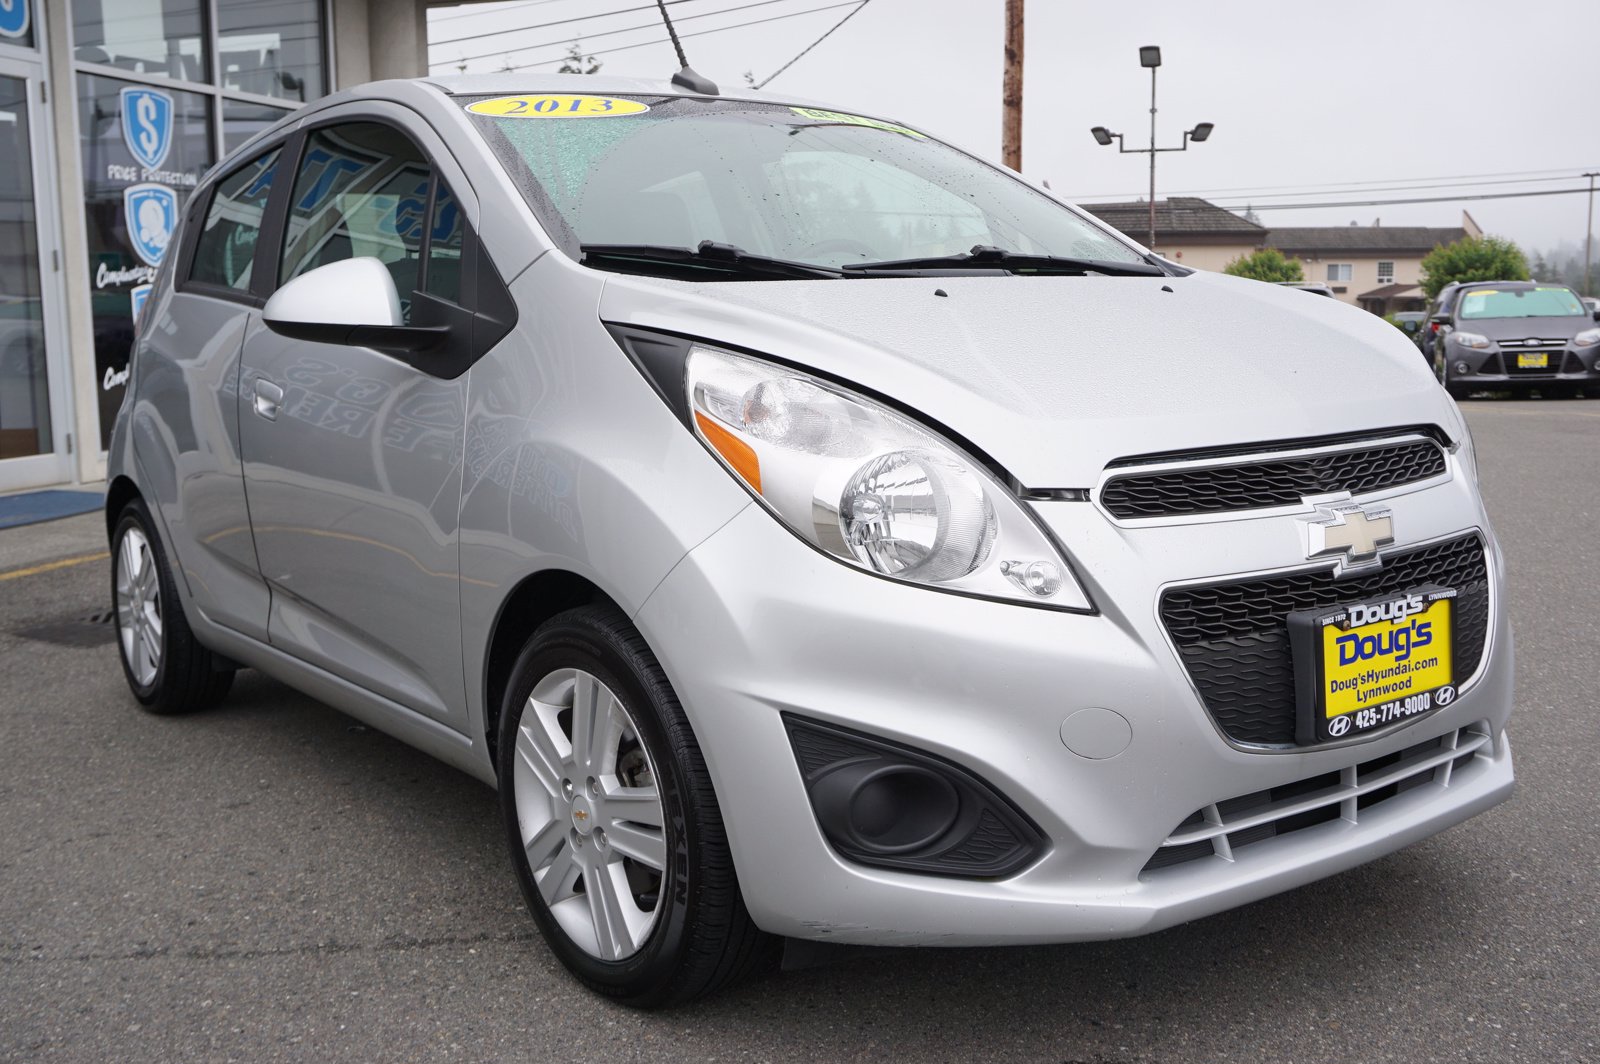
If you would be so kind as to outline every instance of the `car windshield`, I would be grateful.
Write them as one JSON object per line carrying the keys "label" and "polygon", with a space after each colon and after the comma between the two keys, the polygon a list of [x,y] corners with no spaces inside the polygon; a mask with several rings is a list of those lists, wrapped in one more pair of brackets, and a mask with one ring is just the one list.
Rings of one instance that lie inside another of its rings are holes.
{"label": "car windshield", "polygon": [[908,127],[843,113],[763,103],[670,97],[536,94],[521,96],[459,98],[555,239],[569,255],[606,245],[697,249],[706,240],[753,256],[828,267],[967,255],[976,245],[1019,254],[1142,264],[1135,250],[1014,177]]}
{"label": "car windshield", "polygon": [[1585,312],[1582,304],[1574,292],[1564,287],[1538,287],[1529,289],[1471,289],[1461,294],[1458,316],[1463,319],[1557,317],[1583,316]]}

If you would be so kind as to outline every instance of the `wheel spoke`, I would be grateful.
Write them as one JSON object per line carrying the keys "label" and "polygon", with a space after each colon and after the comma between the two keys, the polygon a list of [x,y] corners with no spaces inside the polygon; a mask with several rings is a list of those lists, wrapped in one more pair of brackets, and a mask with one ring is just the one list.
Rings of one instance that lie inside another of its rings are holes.
{"label": "wheel spoke", "polygon": [[567,845],[568,828],[560,819],[553,819],[525,843],[525,850],[530,870],[536,872],[546,865],[552,863],[560,849]]}
{"label": "wheel spoke", "polygon": [[556,852],[548,867],[538,881],[538,888],[546,906],[552,906],[574,895],[573,885],[584,870],[577,863],[571,845],[562,845]]}
{"label": "wheel spoke", "polygon": [[595,863],[585,877],[585,888],[600,953],[603,959],[612,960],[631,954],[635,947],[617,880],[623,873],[620,862],[609,864]]}
{"label": "wheel spoke", "polygon": [[660,828],[651,828],[614,820],[606,830],[606,841],[611,849],[657,871],[664,871],[666,864],[666,845],[664,833]]}
{"label": "wheel spoke", "polygon": [[640,787],[618,787],[604,792],[605,808],[608,816],[618,821],[628,821],[641,825],[659,828],[664,827],[664,819],[659,791],[653,786]]}
{"label": "wheel spoke", "polygon": [[138,579],[139,574],[139,552],[135,542],[136,536],[131,532],[124,536],[122,543],[124,569],[130,581]]}
{"label": "wheel spoke", "polygon": [[552,743],[536,707],[530,701],[518,730],[516,745],[517,753],[532,775],[554,800],[564,801],[562,759]]}
{"label": "wheel spoke", "polygon": [[163,629],[162,621],[159,610],[159,601],[147,601],[145,612],[146,627],[159,649],[159,642]]}
{"label": "wheel spoke", "polygon": [[597,706],[600,684],[597,678],[587,673],[579,672],[574,683],[571,723],[571,740],[574,761],[580,773],[590,773],[593,761]]}

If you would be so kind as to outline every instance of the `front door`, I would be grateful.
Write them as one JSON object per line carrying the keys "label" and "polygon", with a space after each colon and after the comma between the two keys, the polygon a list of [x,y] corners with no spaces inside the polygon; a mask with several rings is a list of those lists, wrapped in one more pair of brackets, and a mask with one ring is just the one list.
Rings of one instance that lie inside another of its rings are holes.
{"label": "front door", "polygon": [[[449,380],[367,348],[291,340],[270,331],[253,314],[242,357],[240,420],[248,509],[262,575],[272,591],[267,635],[274,646],[426,716],[465,729],[465,697],[460,637],[458,517],[466,376]],[[434,167],[414,141],[396,125],[363,120],[309,130],[292,182],[278,283],[283,284],[321,265],[352,257],[377,257],[389,268],[405,309],[417,290],[427,231],[435,261],[460,254],[461,214],[443,181],[430,199]]]}
{"label": "front door", "polygon": [[51,174],[39,69],[32,64],[0,59],[0,492],[70,480],[66,375],[62,347],[55,341],[59,287],[51,208]]}

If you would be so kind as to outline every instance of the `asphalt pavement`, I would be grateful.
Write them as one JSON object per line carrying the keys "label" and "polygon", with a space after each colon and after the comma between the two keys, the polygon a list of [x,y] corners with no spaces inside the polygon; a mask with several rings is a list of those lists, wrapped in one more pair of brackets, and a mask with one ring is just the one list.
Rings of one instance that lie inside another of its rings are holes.
{"label": "asphalt pavement", "polygon": [[1518,706],[1511,730],[1520,786],[1511,802],[1422,844],[1312,886],[1138,940],[1045,948],[892,952],[763,979],[674,1013],[641,1014],[597,1000],[569,979],[537,936],[508,869],[491,790],[256,673],[243,673],[223,709],[180,720],[143,715],[127,692],[104,616],[109,590],[104,545],[97,515],[0,532],[0,1061],[579,1061],[745,1060],[1332,1061],[1600,1061],[1600,700],[1596,694],[1600,599],[1600,401],[1478,401],[1467,404],[1490,510],[1507,553],[1519,663]]}

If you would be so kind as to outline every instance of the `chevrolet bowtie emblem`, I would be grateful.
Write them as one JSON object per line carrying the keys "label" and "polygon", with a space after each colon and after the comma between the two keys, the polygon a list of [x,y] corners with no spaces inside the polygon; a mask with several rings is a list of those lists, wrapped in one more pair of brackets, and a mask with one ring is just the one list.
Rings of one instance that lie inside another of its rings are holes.
{"label": "chevrolet bowtie emblem", "polygon": [[1382,566],[1378,548],[1395,542],[1392,512],[1386,507],[1363,507],[1352,502],[1316,505],[1317,516],[1305,520],[1308,559],[1337,556],[1336,577],[1350,571]]}

